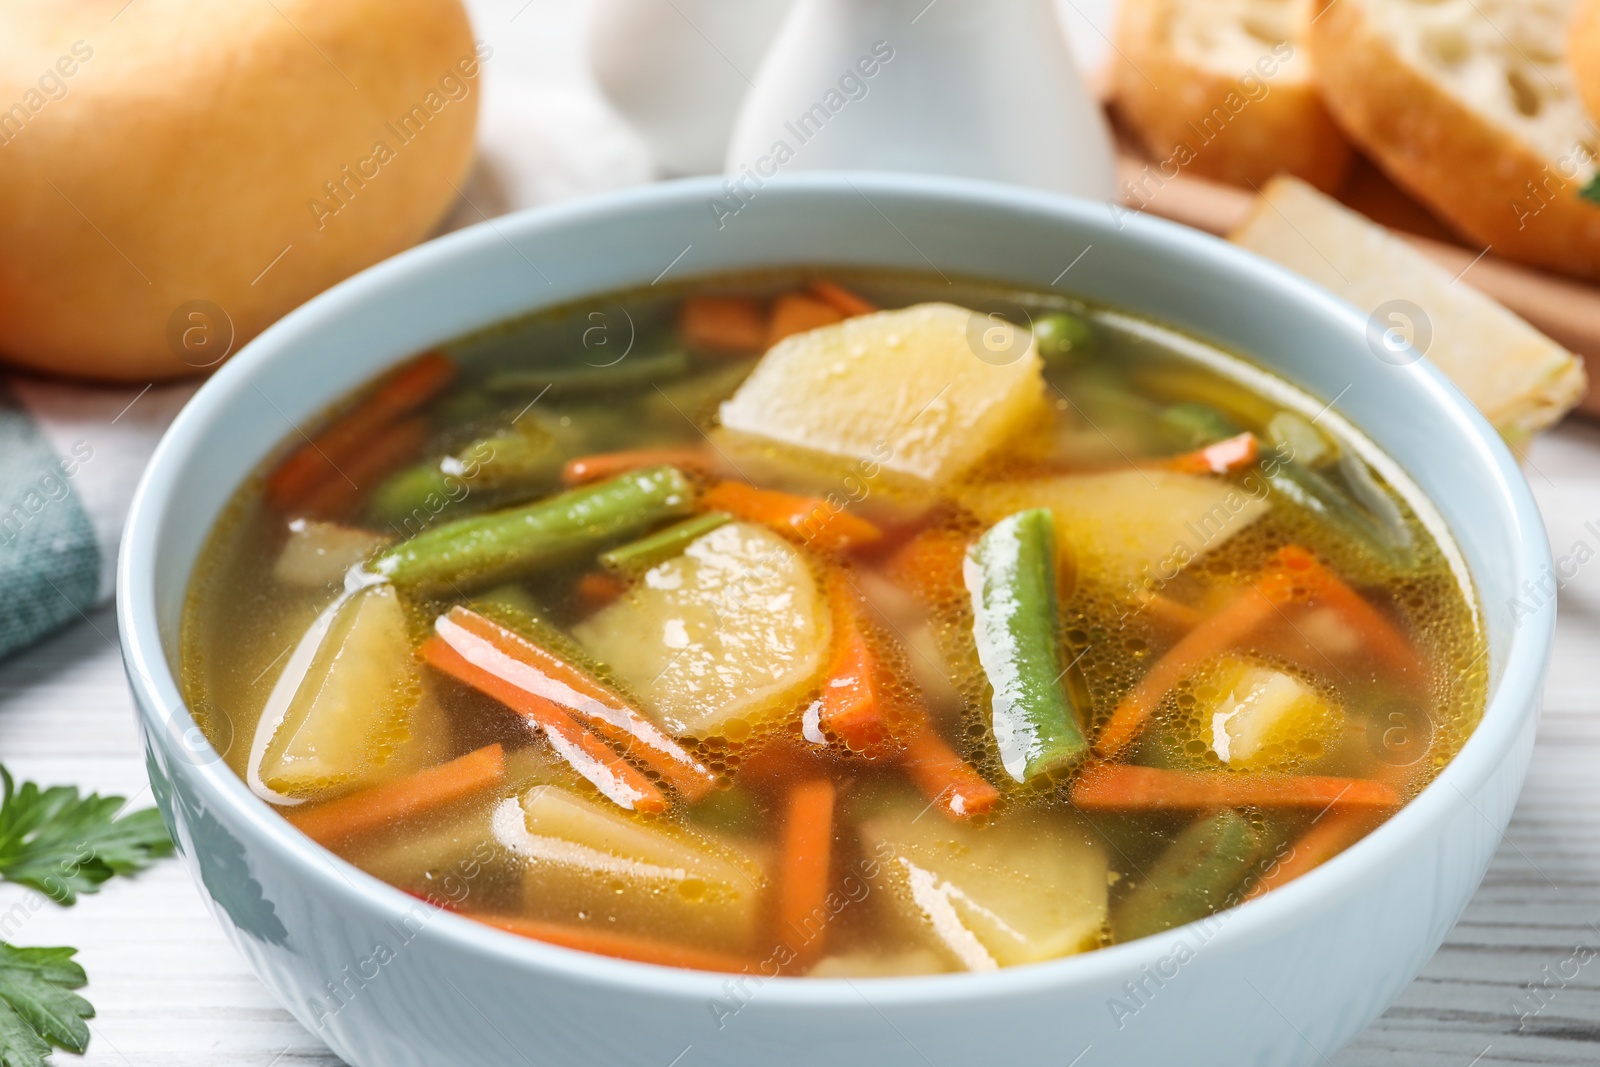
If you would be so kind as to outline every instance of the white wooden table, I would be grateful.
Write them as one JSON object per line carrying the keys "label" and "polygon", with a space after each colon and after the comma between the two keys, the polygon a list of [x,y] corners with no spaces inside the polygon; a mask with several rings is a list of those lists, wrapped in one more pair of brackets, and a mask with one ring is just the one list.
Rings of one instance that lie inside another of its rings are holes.
{"label": "white wooden table", "polygon": [[[1600,561],[1578,573],[1562,594],[1559,628],[1543,723],[1527,788],[1483,886],[1440,952],[1398,1003],[1351,1047],[1331,1058],[1338,1067],[1483,1067],[1495,1064],[1594,1064],[1600,1061],[1600,687],[1593,682],[1600,651]],[[87,991],[98,1010],[86,1064],[143,1067],[261,1067],[340,1062],[276,1005],[228,945],[181,866],[172,860],[133,880],[118,880],[68,910],[47,905],[4,933],[19,944],[76,944],[91,980]],[[105,610],[0,668],[0,758],[14,773],[46,783],[71,782],[150,800],[110,612]],[[1560,556],[1582,538],[1600,550],[1600,540],[1583,525],[1600,519],[1600,427],[1577,423],[1535,444],[1528,471]],[[27,891],[0,885],[0,918],[26,899]]]}

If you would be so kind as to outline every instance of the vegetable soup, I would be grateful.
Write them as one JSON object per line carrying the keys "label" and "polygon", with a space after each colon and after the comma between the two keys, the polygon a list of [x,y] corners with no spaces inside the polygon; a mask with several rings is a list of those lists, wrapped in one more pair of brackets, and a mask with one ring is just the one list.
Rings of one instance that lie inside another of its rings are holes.
{"label": "vegetable soup", "polygon": [[202,728],[252,790],[303,832],[362,869],[433,904],[527,937],[618,957],[702,969],[794,976],[866,977],[983,970],[1060,958],[1200,920],[1302,876],[1367,834],[1427,784],[1457,751],[1483,712],[1488,674],[1476,595],[1445,526],[1396,466],[1330,408],[1241,360],[1144,319],[1048,294],[914,276],[791,271],[620,293],[524,318],[415,357],[301,432],[285,425],[284,451],[238,493],[211,536],[191,585],[182,637],[182,685]]}

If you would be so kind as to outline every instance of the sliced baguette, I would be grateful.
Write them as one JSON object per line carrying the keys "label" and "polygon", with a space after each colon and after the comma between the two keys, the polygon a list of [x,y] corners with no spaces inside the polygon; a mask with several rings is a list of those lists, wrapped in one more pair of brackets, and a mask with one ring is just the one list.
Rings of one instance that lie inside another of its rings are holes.
{"label": "sliced baguette", "polygon": [[1293,44],[1310,0],[1122,0],[1116,31],[1118,56],[1112,67],[1112,88],[1119,113],[1154,159],[1191,173],[1243,185],[1258,185],[1278,173],[1291,172],[1330,192],[1341,184],[1351,159],[1349,144],[1330,118],[1310,78],[1309,66]]}
{"label": "sliced baguette", "polygon": [[1600,208],[1577,195],[1594,174],[1597,130],[1582,107],[1564,53],[1571,0],[1318,0],[1306,37],[1316,80],[1335,118],[1393,180],[1431,208],[1468,240],[1506,257],[1590,279],[1600,278]]}
{"label": "sliced baguette", "polygon": [[1501,305],[1455,278],[1399,237],[1292,177],[1269,182],[1251,217],[1230,235],[1231,241],[1279,263],[1336,293],[1371,315],[1393,300],[1409,301],[1424,312],[1431,340],[1425,353],[1510,441],[1521,442],[1556,422],[1580,401],[1588,385],[1580,360]]}

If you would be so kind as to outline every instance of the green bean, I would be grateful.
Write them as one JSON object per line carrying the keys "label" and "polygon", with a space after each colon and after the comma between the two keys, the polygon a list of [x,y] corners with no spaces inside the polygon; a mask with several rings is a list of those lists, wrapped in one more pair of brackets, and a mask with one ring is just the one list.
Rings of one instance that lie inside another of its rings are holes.
{"label": "green bean", "polygon": [[645,397],[644,405],[667,421],[680,425],[684,417],[697,420],[711,413],[713,406],[731,396],[754,369],[757,359],[750,359],[715,368],[661,387]]}
{"label": "green bean", "polygon": [[603,553],[599,558],[602,566],[617,573],[630,574],[641,572],[678,555],[693,541],[732,520],[732,516],[724,512],[709,512],[680,522],[640,539]]}
{"label": "green bean", "polygon": [[1248,821],[1229,809],[1190,825],[1145,873],[1143,880],[1119,903],[1112,916],[1112,929],[1118,941],[1128,941],[1190,923],[1238,902],[1233,896],[1262,854],[1262,842]]}
{"label": "green bean", "polygon": [[1077,714],[1062,684],[1065,673],[1057,607],[1055,541],[1052,513],[1045,509],[1035,509],[1010,515],[991,528],[967,554],[966,581],[972,600],[977,653],[992,688],[991,707],[992,726],[1004,768],[1018,782],[1069,769],[1083,757],[1087,746]]}
{"label": "green bean", "polygon": [[671,351],[655,355],[635,357],[604,366],[579,365],[497,372],[488,378],[483,386],[492,393],[542,393],[547,390],[552,397],[587,394],[652,385],[662,380],[680,377],[688,372],[690,365],[689,357],[683,351]]}
{"label": "green bean", "polygon": [[1412,535],[1401,519],[1398,525],[1389,525],[1371,516],[1320,473],[1293,461],[1279,463],[1267,479],[1273,490],[1292,503],[1302,508],[1346,538],[1363,545],[1374,557],[1394,568],[1407,569],[1415,563]]}
{"label": "green bean", "polygon": [[747,836],[761,832],[761,806],[758,799],[747,789],[737,784],[731,787],[717,790],[687,809],[687,818],[694,825],[714,832],[735,836]]}
{"label": "green bean", "polygon": [[658,465],[567,492],[530,505],[454,521],[426,531],[380,556],[373,567],[400,587],[424,591],[437,591],[471,585],[480,586],[552,565],[569,562],[672,517],[685,514],[693,508],[694,492],[686,477],[674,467]]}
{"label": "green bean", "polygon": [[560,467],[552,435],[531,419],[503,433],[475,441],[451,456],[430,460],[396,473],[379,486],[366,507],[370,518],[380,524],[400,523],[415,517],[430,522],[446,511],[455,510],[473,494],[488,493],[490,500],[509,491],[532,489],[553,479]]}
{"label": "green bean", "polygon": [[1046,364],[1066,366],[1078,362],[1092,347],[1095,337],[1093,325],[1089,320],[1080,315],[1065,311],[1059,311],[1041,316],[1032,323],[1032,332],[1039,354]]}
{"label": "green bean", "polygon": [[1210,405],[1189,402],[1174,405],[1165,409],[1159,417],[1159,421],[1181,439],[1181,447],[1193,449],[1203,447],[1235,436],[1242,432],[1242,428],[1225,414]]}

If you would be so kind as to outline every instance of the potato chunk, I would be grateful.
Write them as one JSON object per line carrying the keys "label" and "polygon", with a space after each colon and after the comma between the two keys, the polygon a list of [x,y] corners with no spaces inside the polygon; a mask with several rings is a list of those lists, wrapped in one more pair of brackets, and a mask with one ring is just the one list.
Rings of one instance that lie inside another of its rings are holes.
{"label": "potato chunk", "polygon": [[624,597],[584,621],[574,631],[579,640],[640,697],[664,728],[679,735],[743,738],[764,719],[790,709],[815,680],[824,663],[830,636],[829,611],[812,573],[799,551],[779,536],[758,525],[740,522],[725,525],[692,542],[682,555],[652,568]]}
{"label": "potato chunk", "polygon": [[1043,410],[1042,364],[1029,333],[962,307],[938,303],[865,315],[791,336],[773,346],[734,396],[721,406],[721,424],[728,430],[852,462],[869,461],[888,471],[937,485],[964,472]]}
{"label": "potato chunk", "polygon": [[1224,764],[1242,770],[1280,769],[1319,755],[1342,723],[1343,713],[1303,680],[1282,670],[1238,660],[1228,660],[1221,666],[1212,690],[1219,696],[1215,702],[1200,709],[1206,721],[1201,724],[1211,749]]}
{"label": "potato chunk", "polygon": [[545,920],[592,924],[602,929],[636,933],[729,950],[748,948],[757,928],[766,875],[759,861],[732,846],[704,835],[650,824],[600,806],[556,786],[534,786],[520,799],[503,800],[490,816],[494,839],[525,861],[524,904],[530,914]]}
{"label": "potato chunk", "polygon": [[1106,922],[1109,877],[1105,852],[1077,822],[1025,813],[987,827],[956,825],[936,817],[919,818],[912,808],[864,822],[861,829],[862,842],[879,865],[876,880],[895,916],[962,969],[980,971],[1074,954],[1097,946]]}
{"label": "potato chunk", "polygon": [[385,776],[388,763],[420,724],[411,720],[425,711],[419,674],[409,641],[404,611],[392,586],[378,585],[363,589],[320,617],[289,660],[272,692],[258,730],[261,746],[255,770],[264,785],[282,796],[300,798],[370,784]]}
{"label": "potato chunk", "polygon": [[322,588],[339,584],[351,566],[364,560],[389,542],[390,538],[364,530],[334,523],[300,518],[289,523],[289,535],[274,565],[273,577],[283,584],[303,588]]}
{"label": "potato chunk", "polygon": [[1219,478],[1155,470],[1132,470],[997,483],[972,489],[960,495],[962,505],[990,524],[1018,511],[1043,507],[1054,513],[1058,547],[1082,580],[1092,580],[1129,593],[1174,577],[1188,563],[1228,542],[1267,513],[1269,505],[1262,495],[1252,495],[1242,486]]}

